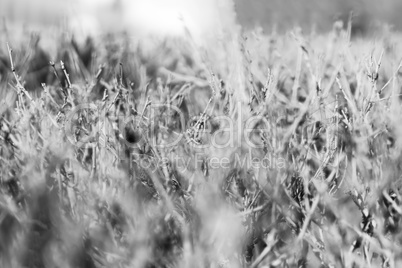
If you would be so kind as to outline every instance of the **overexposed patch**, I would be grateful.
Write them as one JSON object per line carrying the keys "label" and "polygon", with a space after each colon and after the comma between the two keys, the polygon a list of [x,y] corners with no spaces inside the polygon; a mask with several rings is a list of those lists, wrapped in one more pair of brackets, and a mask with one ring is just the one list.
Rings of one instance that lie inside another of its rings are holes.
{"label": "overexposed patch", "polygon": [[125,18],[126,22],[133,30],[148,34],[167,35],[183,35],[186,29],[196,38],[200,38],[204,35],[216,33],[223,27],[230,25],[223,25],[226,23],[235,23],[235,14],[233,10],[233,6],[230,5],[231,1],[225,0],[221,1],[211,0],[152,0],[144,2],[140,0],[127,1],[127,12]]}
{"label": "overexposed patch", "polygon": [[225,31],[229,31],[235,27],[236,21],[236,17],[232,0],[149,0],[145,1],[141,0],[103,0],[99,1],[91,0],[73,0],[71,3],[70,19],[72,28],[85,34],[90,33],[94,35],[109,32],[125,31],[139,38],[151,36],[158,37],[185,36],[188,32],[197,43],[201,43],[208,39],[221,35]]}

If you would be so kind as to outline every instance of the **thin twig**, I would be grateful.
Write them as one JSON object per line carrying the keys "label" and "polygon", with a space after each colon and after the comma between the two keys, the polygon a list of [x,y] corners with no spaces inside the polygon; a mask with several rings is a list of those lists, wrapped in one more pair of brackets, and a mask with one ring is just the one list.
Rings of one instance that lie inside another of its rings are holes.
{"label": "thin twig", "polygon": [[7,43],[7,47],[9,55],[10,62],[11,68],[11,70],[17,83],[17,86],[18,90],[24,93],[30,101],[33,101],[32,98],[21,83],[19,78],[16,72],[12,56],[12,50],[10,47],[8,41]]}
{"label": "thin twig", "polygon": [[60,61],[61,67],[66,78],[68,84],[68,88],[72,88],[72,86],[69,75],[65,67],[65,65],[63,61]]}
{"label": "thin twig", "polygon": [[299,240],[300,242],[304,235],[307,230],[308,226],[309,225],[313,214],[318,204],[320,198],[318,197],[316,197],[310,209],[308,214],[307,215],[306,219],[304,221],[303,226],[297,238],[298,242]]}

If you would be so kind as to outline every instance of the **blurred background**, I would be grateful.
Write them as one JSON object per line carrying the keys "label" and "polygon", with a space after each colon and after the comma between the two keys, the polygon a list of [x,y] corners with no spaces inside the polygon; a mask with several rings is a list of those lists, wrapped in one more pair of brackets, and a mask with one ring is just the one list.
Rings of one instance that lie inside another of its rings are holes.
{"label": "blurred background", "polygon": [[400,16],[402,9],[402,1],[398,0],[383,0],[379,1],[373,0],[254,0],[250,1],[246,0],[235,0],[238,19],[244,27],[252,27],[256,25],[261,26],[265,29],[271,30],[274,25],[278,31],[283,31],[295,26],[299,26],[306,30],[313,29],[319,32],[327,31],[331,28],[334,21],[340,19],[346,22],[352,10],[354,14],[354,34],[367,34],[377,30],[380,25],[386,23],[398,30],[402,30],[402,17]]}
{"label": "blurred background", "polygon": [[[312,29],[318,32],[322,32],[331,29],[333,22],[339,19],[346,21],[351,11],[354,11],[354,33],[363,35],[369,33],[378,28],[381,23],[386,23],[393,26],[397,30],[402,30],[402,19],[400,15],[402,8],[402,1],[398,0],[255,0],[230,0],[213,1],[209,0],[171,0],[167,1],[155,0],[146,1],[138,0],[40,0],[0,0],[0,17],[10,25],[21,25],[25,23],[32,27],[54,26],[62,23],[68,13],[74,20],[74,27],[82,27],[83,32],[93,32],[100,29],[104,31],[114,31],[122,27],[131,27],[143,23],[138,29],[168,31],[167,27],[176,25],[167,23],[170,17],[175,17],[175,7],[186,6],[179,11],[189,12],[186,23],[205,24],[214,25],[216,16],[221,20],[231,16],[223,9],[232,9],[232,3],[237,14],[237,21],[245,28],[261,26],[267,31],[271,31],[274,26],[277,31],[284,31],[295,26],[299,26],[308,31]],[[224,3],[224,8],[216,8],[217,3]],[[125,7],[130,4],[130,8]]]}

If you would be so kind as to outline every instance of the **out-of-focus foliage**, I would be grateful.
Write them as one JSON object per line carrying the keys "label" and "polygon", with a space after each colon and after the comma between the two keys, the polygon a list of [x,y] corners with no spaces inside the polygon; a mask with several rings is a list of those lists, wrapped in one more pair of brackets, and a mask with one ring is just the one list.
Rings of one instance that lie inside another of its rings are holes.
{"label": "out-of-focus foliage", "polygon": [[268,32],[276,25],[277,29],[282,31],[297,26],[309,31],[313,27],[320,32],[325,32],[330,30],[334,21],[341,19],[346,22],[351,12],[354,12],[354,21],[356,28],[356,34],[367,34],[376,31],[379,23],[387,23],[395,26],[397,30],[402,29],[402,20],[400,14],[402,10],[402,2],[398,0],[386,0],[382,1],[368,0],[304,0],[300,1],[294,0],[255,0],[251,1],[243,0],[235,0],[238,17],[241,24],[246,27],[253,27],[256,25],[264,26]]}
{"label": "out-of-focus foliage", "polygon": [[379,24],[386,23],[394,26],[398,30],[402,29],[402,20],[400,16],[402,9],[402,3],[398,0],[385,0],[381,1],[369,0],[304,0],[300,1],[292,0],[225,0],[221,1],[179,0],[152,0],[144,2],[140,0],[104,0],[100,1],[86,0],[73,0],[69,1],[59,0],[2,0],[0,4],[0,16],[6,20],[10,25],[16,24],[20,27],[23,23],[32,28],[40,26],[50,27],[69,24],[77,33],[84,34],[106,31],[113,32],[124,30],[134,30],[137,34],[156,33],[163,35],[168,33],[175,34],[182,31],[182,24],[204,34],[208,31],[213,32],[222,26],[232,22],[235,18],[233,9],[235,9],[239,23],[246,28],[252,28],[256,26],[263,26],[268,32],[275,28],[280,31],[292,29],[297,26],[309,31],[313,28],[320,32],[330,31],[335,20],[341,19],[346,23],[352,11],[354,15],[354,33],[366,35],[378,29]]}

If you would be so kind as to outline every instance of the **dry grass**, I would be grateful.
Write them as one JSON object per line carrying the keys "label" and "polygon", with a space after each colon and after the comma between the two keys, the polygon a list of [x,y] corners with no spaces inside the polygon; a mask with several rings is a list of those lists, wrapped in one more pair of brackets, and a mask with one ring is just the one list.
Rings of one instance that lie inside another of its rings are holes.
{"label": "dry grass", "polygon": [[[0,55],[1,125],[0,134],[0,262],[2,267],[398,267],[402,264],[400,218],[402,212],[400,188],[401,118],[400,38],[395,33],[386,33],[376,40],[356,40],[351,43],[348,32],[336,24],[333,31],[325,36],[306,36],[297,31],[292,34],[264,36],[256,32],[213,48],[215,54],[195,51],[193,46],[181,40],[170,40],[154,45],[151,51],[144,50],[147,46],[123,36],[107,36],[78,45],[64,34],[52,43],[54,54],[50,56],[36,36],[30,36],[30,46],[24,42],[11,44],[11,54],[5,48]],[[227,146],[212,146],[211,139],[221,145],[233,141]],[[11,73],[10,54],[15,66],[15,73]],[[262,146],[249,146],[248,138]],[[170,144],[181,137],[173,146],[160,146]]]}

